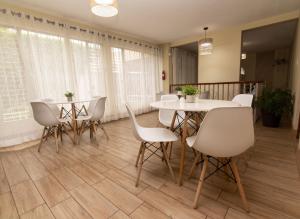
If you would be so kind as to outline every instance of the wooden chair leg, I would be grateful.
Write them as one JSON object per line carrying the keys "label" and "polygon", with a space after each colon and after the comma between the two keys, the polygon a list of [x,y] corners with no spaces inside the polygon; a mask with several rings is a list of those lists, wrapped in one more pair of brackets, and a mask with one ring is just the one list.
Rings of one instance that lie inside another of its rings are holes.
{"label": "wooden chair leg", "polygon": [[43,142],[45,133],[47,128],[45,126],[43,130],[43,131],[40,142],[38,148],[38,152],[40,152],[41,146]]}
{"label": "wooden chair leg", "polygon": [[61,129],[62,127],[62,133],[65,133],[69,138],[73,144],[75,144],[74,140],[67,130],[66,131],[65,126],[63,123]]}
{"label": "wooden chair leg", "polygon": [[101,122],[100,120],[98,124],[104,133],[105,137],[106,135],[107,140],[109,140],[109,137],[102,123]]}
{"label": "wooden chair leg", "polygon": [[96,123],[94,120],[91,125],[92,125],[92,130],[94,137],[95,142],[99,148],[99,141],[98,143],[96,134],[97,128]]}
{"label": "wooden chair leg", "polygon": [[77,140],[77,144],[80,144],[80,142],[85,126],[85,121],[83,120],[80,127],[79,134]]}
{"label": "wooden chair leg", "polygon": [[173,146],[173,142],[170,142],[170,147],[169,154],[169,158],[168,158],[170,161],[172,152]]}
{"label": "wooden chair leg", "polygon": [[188,179],[189,178],[190,179],[193,175],[195,170],[195,166],[196,167],[198,162],[201,155],[201,153],[197,153],[197,154],[192,165],[192,167],[190,171]]}
{"label": "wooden chair leg", "polygon": [[204,182],[206,170],[207,170],[208,163],[208,159],[205,155],[204,160],[204,164],[202,169],[201,172],[197,188],[196,194],[194,200],[193,207],[196,209],[197,208],[200,195],[202,187]]}
{"label": "wooden chair leg", "polygon": [[162,149],[166,164],[168,167],[172,177],[175,183],[176,183],[176,181],[175,176],[169,161],[167,152],[166,151],[165,145],[162,143],[160,143],[160,145]]}
{"label": "wooden chair leg", "polygon": [[236,180],[239,191],[244,207],[247,212],[249,212],[249,205],[247,201],[243,186],[242,186],[240,178],[238,169],[236,163],[237,162],[233,159],[231,162],[231,164],[232,170]]}
{"label": "wooden chair leg", "polygon": [[62,125],[59,125],[59,132],[61,143],[63,142],[63,130]]}
{"label": "wooden chair leg", "polygon": [[93,133],[96,137],[97,126],[96,128],[96,123],[94,122],[92,123],[93,129]]}
{"label": "wooden chair leg", "polygon": [[93,137],[93,131],[94,125],[93,127],[93,122],[91,122],[90,127],[90,139],[94,138]]}
{"label": "wooden chair leg", "polygon": [[59,150],[58,137],[58,127],[55,127],[54,130],[54,134],[56,147],[56,151],[58,154]]}
{"label": "wooden chair leg", "polygon": [[138,154],[137,159],[135,165],[137,168],[138,164],[142,150],[143,144],[143,142],[141,142]]}
{"label": "wooden chair leg", "polygon": [[138,187],[141,173],[142,167],[144,160],[145,147],[145,143],[143,143],[142,146],[141,156],[139,161],[138,172],[136,183],[136,187]]}

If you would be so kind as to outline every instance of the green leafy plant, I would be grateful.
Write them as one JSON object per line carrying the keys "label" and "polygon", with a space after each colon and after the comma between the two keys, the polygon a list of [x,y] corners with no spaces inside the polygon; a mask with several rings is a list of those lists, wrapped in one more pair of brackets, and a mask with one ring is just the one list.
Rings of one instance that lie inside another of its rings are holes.
{"label": "green leafy plant", "polygon": [[178,91],[182,91],[182,87],[176,87],[175,90]]}
{"label": "green leafy plant", "polygon": [[74,95],[75,94],[69,91],[67,91],[67,93],[66,91],[64,95],[67,97],[73,97]]}
{"label": "green leafy plant", "polygon": [[278,89],[274,90],[268,89],[264,89],[262,94],[258,99],[256,102],[256,106],[257,106],[264,112],[266,112],[278,117],[279,117],[285,113],[291,115],[293,111],[293,99],[294,101],[293,95],[292,95],[290,90],[286,90]]}
{"label": "green leafy plant", "polygon": [[195,87],[191,85],[187,85],[182,87],[182,92],[186,95],[196,95],[198,93],[198,89]]}

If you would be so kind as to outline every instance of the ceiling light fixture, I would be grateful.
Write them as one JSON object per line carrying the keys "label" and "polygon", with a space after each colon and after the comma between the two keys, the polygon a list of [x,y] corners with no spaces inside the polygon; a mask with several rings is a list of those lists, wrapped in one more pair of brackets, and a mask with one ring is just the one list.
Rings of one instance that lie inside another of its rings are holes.
{"label": "ceiling light fixture", "polygon": [[208,27],[206,27],[203,29],[205,32],[205,38],[200,40],[199,43],[199,55],[207,55],[212,54],[213,46],[213,39],[211,38],[206,38],[206,32],[208,29]]}
{"label": "ceiling light fixture", "polygon": [[112,17],[117,15],[118,13],[118,7],[117,0],[91,0],[91,9],[92,13],[98,16],[105,17]]}

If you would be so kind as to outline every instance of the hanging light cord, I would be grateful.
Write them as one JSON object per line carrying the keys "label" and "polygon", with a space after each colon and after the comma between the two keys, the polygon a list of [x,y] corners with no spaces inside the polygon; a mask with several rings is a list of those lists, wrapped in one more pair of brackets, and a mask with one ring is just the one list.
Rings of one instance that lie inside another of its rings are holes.
{"label": "hanging light cord", "polygon": [[206,32],[208,29],[208,27],[205,27],[203,28],[205,32],[205,42],[206,40]]}

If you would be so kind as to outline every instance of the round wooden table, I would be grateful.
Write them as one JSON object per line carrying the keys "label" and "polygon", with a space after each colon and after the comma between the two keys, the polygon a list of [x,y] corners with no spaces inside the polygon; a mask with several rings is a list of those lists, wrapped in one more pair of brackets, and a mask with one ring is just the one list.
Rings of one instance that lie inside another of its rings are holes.
{"label": "round wooden table", "polygon": [[[151,103],[151,107],[158,109],[171,110],[175,110],[171,125],[171,130],[174,131],[179,128],[182,129],[181,140],[181,155],[179,171],[178,185],[182,185],[184,168],[185,158],[186,138],[189,137],[188,131],[188,127],[191,124],[195,124],[196,128],[195,132],[192,135],[196,133],[196,132],[199,127],[201,119],[201,113],[209,111],[216,108],[227,107],[240,107],[241,105],[235,102],[222,100],[199,99],[192,103],[187,103],[182,100],[175,101],[171,100],[165,101],[159,101]],[[176,112],[181,111],[185,112],[185,117],[180,119],[184,121],[175,127],[174,128],[175,120],[179,121],[181,116],[181,115]]]}
{"label": "round wooden table", "polygon": [[[75,144],[78,133],[78,127],[77,120],[76,120],[79,114],[80,114],[83,110],[85,114],[87,114],[87,110],[84,104],[84,103],[88,103],[93,100],[95,100],[92,98],[89,98],[85,99],[75,99],[71,101],[64,100],[60,100],[52,101],[51,104],[61,105],[61,111],[60,116],[61,118],[64,117],[63,112],[67,113],[65,115],[66,117],[66,115],[70,117],[72,122],[72,129],[74,134],[73,139],[73,140]],[[64,106],[66,105],[70,105],[70,109],[72,110],[68,111]],[[76,108],[76,104],[81,104],[81,108],[79,109]]]}

